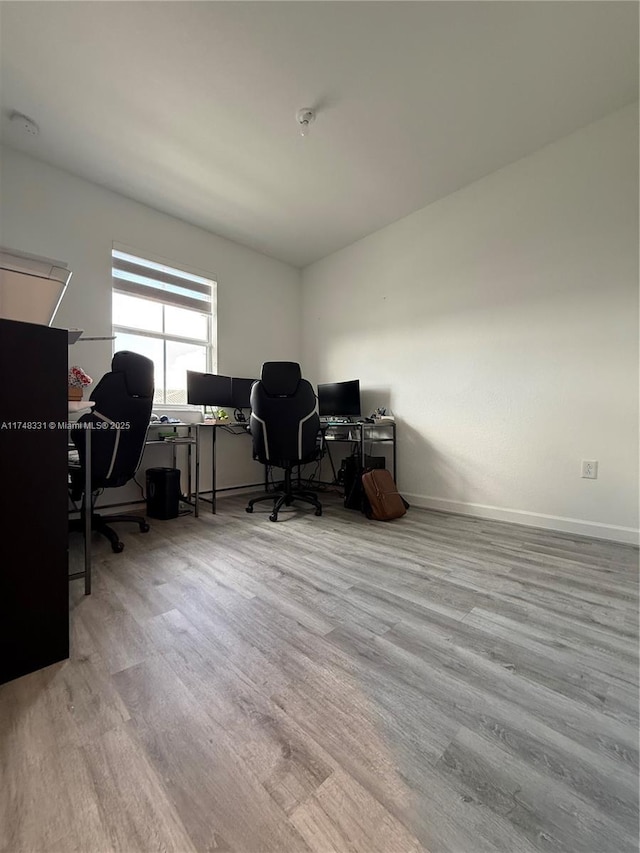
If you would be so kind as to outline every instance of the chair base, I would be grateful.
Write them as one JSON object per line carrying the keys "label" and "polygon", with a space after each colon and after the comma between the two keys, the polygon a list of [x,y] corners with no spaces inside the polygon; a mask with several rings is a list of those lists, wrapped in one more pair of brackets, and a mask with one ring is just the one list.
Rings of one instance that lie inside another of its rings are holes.
{"label": "chair base", "polygon": [[[91,529],[99,533],[109,540],[114,553],[122,552],[125,544],[121,542],[116,532],[110,526],[107,522],[130,522],[137,523],[141,532],[146,533],[151,529],[144,517],[127,514],[118,514],[107,516],[102,516],[97,513],[92,513],[91,524]],[[69,525],[69,531],[84,532],[84,520],[82,518],[70,520]]]}
{"label": "chair base", "polygon": [[273,501],[273,507],[272,512],[269,516],[270,520],[275,522],[278,518],[278,513],[283,506],[289,506],[295,501],[300,501],[308,503],[314,507],[316,516],[322,516],[322,506],[315,493],[307,490],[297,489],[293,489],[291,481],[291,469],[285,470],[285,479],[284,488],[278,491],[260,496],[249,501],[245,511],[252,514],[254,505],[257,503],[267,501]]}

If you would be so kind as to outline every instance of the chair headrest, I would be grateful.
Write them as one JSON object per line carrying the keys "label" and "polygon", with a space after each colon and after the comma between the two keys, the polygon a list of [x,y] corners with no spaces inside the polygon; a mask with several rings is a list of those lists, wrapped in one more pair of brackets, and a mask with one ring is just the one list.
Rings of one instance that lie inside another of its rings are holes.
{"label": "chair headrest", "polygon": [[128,394],[135,397],[152,397],[154,392],[154,365],[152,360],[137,353],[126,351],[120,351],[114,354],[111,365],[112,372],[124,374],[124,379]]}
{"label": "chair headrest", "polygon": [[266,362],[262,364],[261,377],[261,381],[265,392],[270,396],[292,396],[296,393],[301,377],[301,373],[300,364],[293,362]]}

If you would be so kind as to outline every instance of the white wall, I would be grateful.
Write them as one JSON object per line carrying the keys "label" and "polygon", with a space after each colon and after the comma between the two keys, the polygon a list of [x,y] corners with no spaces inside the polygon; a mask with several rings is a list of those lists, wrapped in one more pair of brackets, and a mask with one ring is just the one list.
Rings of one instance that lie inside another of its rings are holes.
{"label": "white wall", "polygon": [[[389,405],[398,419],[399,487],[413,504],[627,541],[637,541],[638,515],[638,242],[637,105],[618,112],[395,223],[303,270],[303,358],[306,374],[318,383],[360,377],[367,411],[378,405]],[[579,478],[581,459],[599,460],[599,478],[594,481]]]}
{"label": "white wall", "polygon": [[[300,270],[144,206],[7,147],[1,149],[0,236],[1,245],[67,262],[74,274],[53,325],[85,329],[85,335],[111,335],[111,249],[114,241],[166,259],[177,266],[195,267],[211,275],[218,282],[218,371],[224,374],[257,377],[263,360],[300,358]],[[218,451],[218,486],[261,480],[262,468],[251,460],[249,439],[223,436]],[[70,349],[70,362],[79,364],[97,381],[109,368],[113,343],[79,342]],[[164,448],[148,450],[142,468],[170,464],[169,454]],[[112,491],[108,499],[131,499],[140,494],[136,489]],[[203,461],[203,478],[208,486],[209,459],[207,441]]]}

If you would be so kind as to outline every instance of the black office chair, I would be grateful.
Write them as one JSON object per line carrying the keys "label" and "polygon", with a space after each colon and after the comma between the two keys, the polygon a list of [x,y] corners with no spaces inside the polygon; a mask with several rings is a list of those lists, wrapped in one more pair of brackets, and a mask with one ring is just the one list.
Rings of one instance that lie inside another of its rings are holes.
{"label": "black office chair", "polygon": [[318,458],[318,443],[319,419],[314,391],[310,383],[302,378],[299,364],[291,362],[267,362],[262,365],[261,379],[254,383],[251,390],[251,406],[250,427],[253,443],[253,457],[262,463],[283,468],[285,476],[284,488],[280,491],[251,499],[245,510],[250,513],[257,502],[273,500],[273,510],[269,517],[271,521],[277,521],[278,513],[283,505],[290,506],[294,500],[308,503],[315,507],[315,515],[320,516],[323,508],[314,492],[294,488],[292,484],[292,471],[294,467]]}
{"label": "black office chair", "polygon": [[[119,351],[113,357],[110,372],[103,377],[95,388],[90,399],[96,403],[91,412],[79,418],[81,423],[91,424],[91,477],[92,491],[123,486],[134,477],[141,461],[151,415],[154,390],[154,365],[150,359],[133,352]],[[93,496],[84,495],[83,512],[89,507],[92,520],[92,529],[104,535],[110,542],[113,552],[121,552],[125,546],[107,522],[127,521],[137,523],[141,532],[147,532],[150,528],[144,517],[126,514],[103,516],[93,512]],[[83,498],[85,461],[84,429],[75,429],[71,436],[78,451],[79,463],[70,468],[70,495],[74,503]],[[70,530],[83,530],[83,519],[70,521]]]}

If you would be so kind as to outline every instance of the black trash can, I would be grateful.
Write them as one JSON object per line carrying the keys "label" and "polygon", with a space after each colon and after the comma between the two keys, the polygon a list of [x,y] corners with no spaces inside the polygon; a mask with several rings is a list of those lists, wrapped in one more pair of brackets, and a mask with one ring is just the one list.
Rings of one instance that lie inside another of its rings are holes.
{"label": "black trash can", "polygon": [[179,469],[164,467],[146,469],[147,515],[152,518],[165,520],[179,517],[180,486],[181,473]]}

